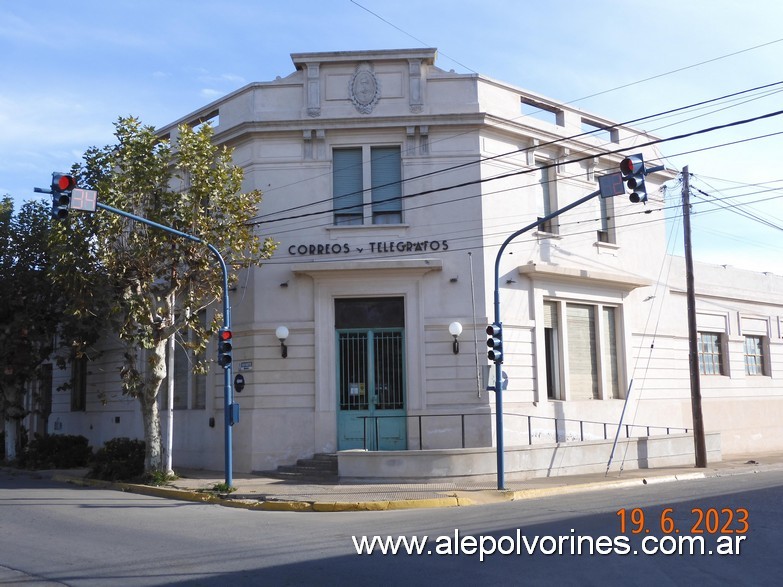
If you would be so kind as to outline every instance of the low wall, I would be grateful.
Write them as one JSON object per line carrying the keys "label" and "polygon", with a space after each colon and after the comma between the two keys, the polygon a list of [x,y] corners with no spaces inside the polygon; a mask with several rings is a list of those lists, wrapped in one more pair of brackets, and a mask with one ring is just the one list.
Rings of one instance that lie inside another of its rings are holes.
{"label": "low wall", "polygon": [[[392,451],[380,451],[350,450],[338,452],[338,474],[342,480],[352,480],[416,481],[454,479],[482,481],[496,478],[497,472],[497,454],[494,446],[481,448]],[[612,448],[613,440],[507,447],[504,452],[504,467],[506,480],[521,480],[530,478],[606,472]],[[694,465],[694,443],[692,434],[672,435],[619,439],[610,471],[619,470],[621,463],[624,470]],[[708,433],[706,437],[708,463],[721,461],[720,433]]]}

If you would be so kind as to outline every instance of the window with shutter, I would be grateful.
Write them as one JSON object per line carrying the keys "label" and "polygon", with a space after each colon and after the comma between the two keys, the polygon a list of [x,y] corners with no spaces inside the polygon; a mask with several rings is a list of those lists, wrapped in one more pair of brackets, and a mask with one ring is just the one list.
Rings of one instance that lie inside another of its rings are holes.
{"label": "window with shutter", "polygon": [[544,302],[544,333],[545,355],[546,375],[547,395],[548,399],[561,399],[560,380],[560,365],[559,340],[560,337],[558,328],[557,305],[555,302]]}
{"label": "window with shutter", "polygon": [[335,225],[351,225],[363,223],[363,181],[362,158],[362,147],[355,148],[333,149],[333,199],[334,221]]}
{"label": "window with shutter", "polygon": [[569,398],[574,400],[595,399],[599,398],[598,389],[598,374],[596,350],[595,306],[576,304],[566,304],[566,311],[568,338]]}
{"label": "window with shutter", "polygon": [[[178,410],[185,409],[206,409],[206,374],[194,372],[194,364],[198,362],[199,358],[191,348],[195,341],[195,333],[189,329],[184,329],[177,334],[177,341],[175,345],[174,360],[174,409]],[[165,378],[162,384],[164,406],[168,401],[168,382]],[[200,311],[199,318],[202,327],[206,329],[206,311]]]}
{"label": "window with shutter", "polygon": [[554,300],[544,300],[542,318],[544,330],[543,343],[547,399],[565,400],[609,399],[622,398],[621,376],[622,372],[620,358],[622,354],[618,346],[622,339],[618,331],[619,309],[613,306],[598,304],[583,304]]}
{"label": "window with shutter", "polygon": [[[539,194],[539,200],[537,206],[539,220],[549,215],[556,209],[554,181],[554,171],[544,163],[538,163],[545,166],[540,167],[540,174],[539,183],[541,187]],[[544,223],[539,225],[538,230],[541,232],[556,234],[558,230],[556,219],[551,219]]]}
{"label": "window with shutter", "polygon": [[71,411],[86,411],[86,398],[88,366],[88,360],[87,356],[83,355],[73,359],[71,366]]}
{"label": "window with shutter", "polygon": [[401,189],[401,164],[400,147],[371,147],[371,179],[373,224],[396,224],[402,222]]}
{"label": "window with shutter", "polygon": [[602,311],[603,315],[602,326],[603,331],[601,356],[604,374],[604,381],[606,386],[604,397],[617,399],[621,397],[619,381],[619,367],[617,347],[616,310],[614,307],[603,306]]}
{"label": "window with shutter", "polygon": [[181,345],[175,345],[174,362],[174,400],[173,405],[174,409],[187,409],[188,405],[188,397],[189,381],[191,370],[191,363],[189,354],[186,348]]}
{"label": "window with shutter", "polygon": [[612,198],[604,198],[598,198],[600,210],[600,214],[601,228],[598,232],[597,238],[599,242],[611,243],[615,243],[616,241],[614,221],[614,203]]}

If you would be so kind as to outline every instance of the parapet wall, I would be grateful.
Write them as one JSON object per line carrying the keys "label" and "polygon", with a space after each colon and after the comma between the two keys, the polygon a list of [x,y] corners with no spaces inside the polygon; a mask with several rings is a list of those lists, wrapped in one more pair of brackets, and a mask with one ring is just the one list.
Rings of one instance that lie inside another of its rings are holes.
{"label": "parapet wall", "polygon": [[[386,451],[349,450],[338,452],[338,472],[341,480],[362,479],[393,481],[460,480],[482,481],[497,478],[497,453],[494,447],[483,448]],[[606,472],[612,450],[613,441],[609,440],[529,446],[507,447],[504,452],[504,469],[506,480],[520,480],[533,478]],[[693,434],[672,435],[620,439],[615,449],[610,471],[653,468],[693,465],[695,460]],[[706,438],[708,464],[722,460],[720,433],[708,433]]]}

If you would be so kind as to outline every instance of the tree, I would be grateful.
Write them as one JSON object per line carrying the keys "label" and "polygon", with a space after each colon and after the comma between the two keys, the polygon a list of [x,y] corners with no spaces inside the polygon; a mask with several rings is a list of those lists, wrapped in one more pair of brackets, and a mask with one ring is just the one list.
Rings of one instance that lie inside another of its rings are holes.
{"label": "tree", "polygon": [[50,358],[62,316],[62,298],[50,281],[49,212],[43,203],[36,201],[26,202],[15,216],[11,197],[4,197],[0,204],[0,324],[0,407],[5,433],[5,459],[15,461],[19,447],[19,430],[21,421],[27,414],[23,403],[28,384],[37,377],[40,366]]}
{"label": "tree", "polygon": [[[123,392],[139,399],[146,445],[145,471],[162,470],[160,419],[158,401],[161,385],[166,376],[166,341],[182,329],[192,330],[192,349],[201,352],[223,319],[218,311],[204,327],[199,315],[222,298],[222,272],[206,246],[102,210],[94,214],[73,213],[55,229],[65,252],[57,261],[62,269],[58,277],[69,291],[87,292],[94,281],[106,280],[109,286],[99,288],[94,298],[82,296],[74,299],[73,312],[84,314],[103,296],[108,296],[113,328],[123,345],[123,364],[120,374]],[[120,118],[115,125],[117,144],[88,150],[78,170],[81,186],[96,189],[103,203],[193,235],[219,249],[231,271],[230,280],[236,280],[236,270],[266,260],[274,250],[274,242],[257,236],[248,222],[255,215],[262,195],[257,191],[241,193],[242,170],[232,162],[230,149],[213,145],[213,130],[207,123],[196,129],[181,125],[174,146],[156,134],[153,127],[142,125],[136,117]]]}

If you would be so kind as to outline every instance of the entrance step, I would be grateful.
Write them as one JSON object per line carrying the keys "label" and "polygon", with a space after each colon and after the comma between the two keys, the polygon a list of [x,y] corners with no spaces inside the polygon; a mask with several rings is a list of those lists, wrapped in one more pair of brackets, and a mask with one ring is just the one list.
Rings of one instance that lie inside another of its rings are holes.
{"label": "entrance step", "polygon": [[334,453],[317,453],[311,458],[299,459],[295,465],[284,465],[278,466],[277,470],[268,474],[276,478],[295,481],[334,482],[336,483],[338,479],[338,466],[337,455]]}

